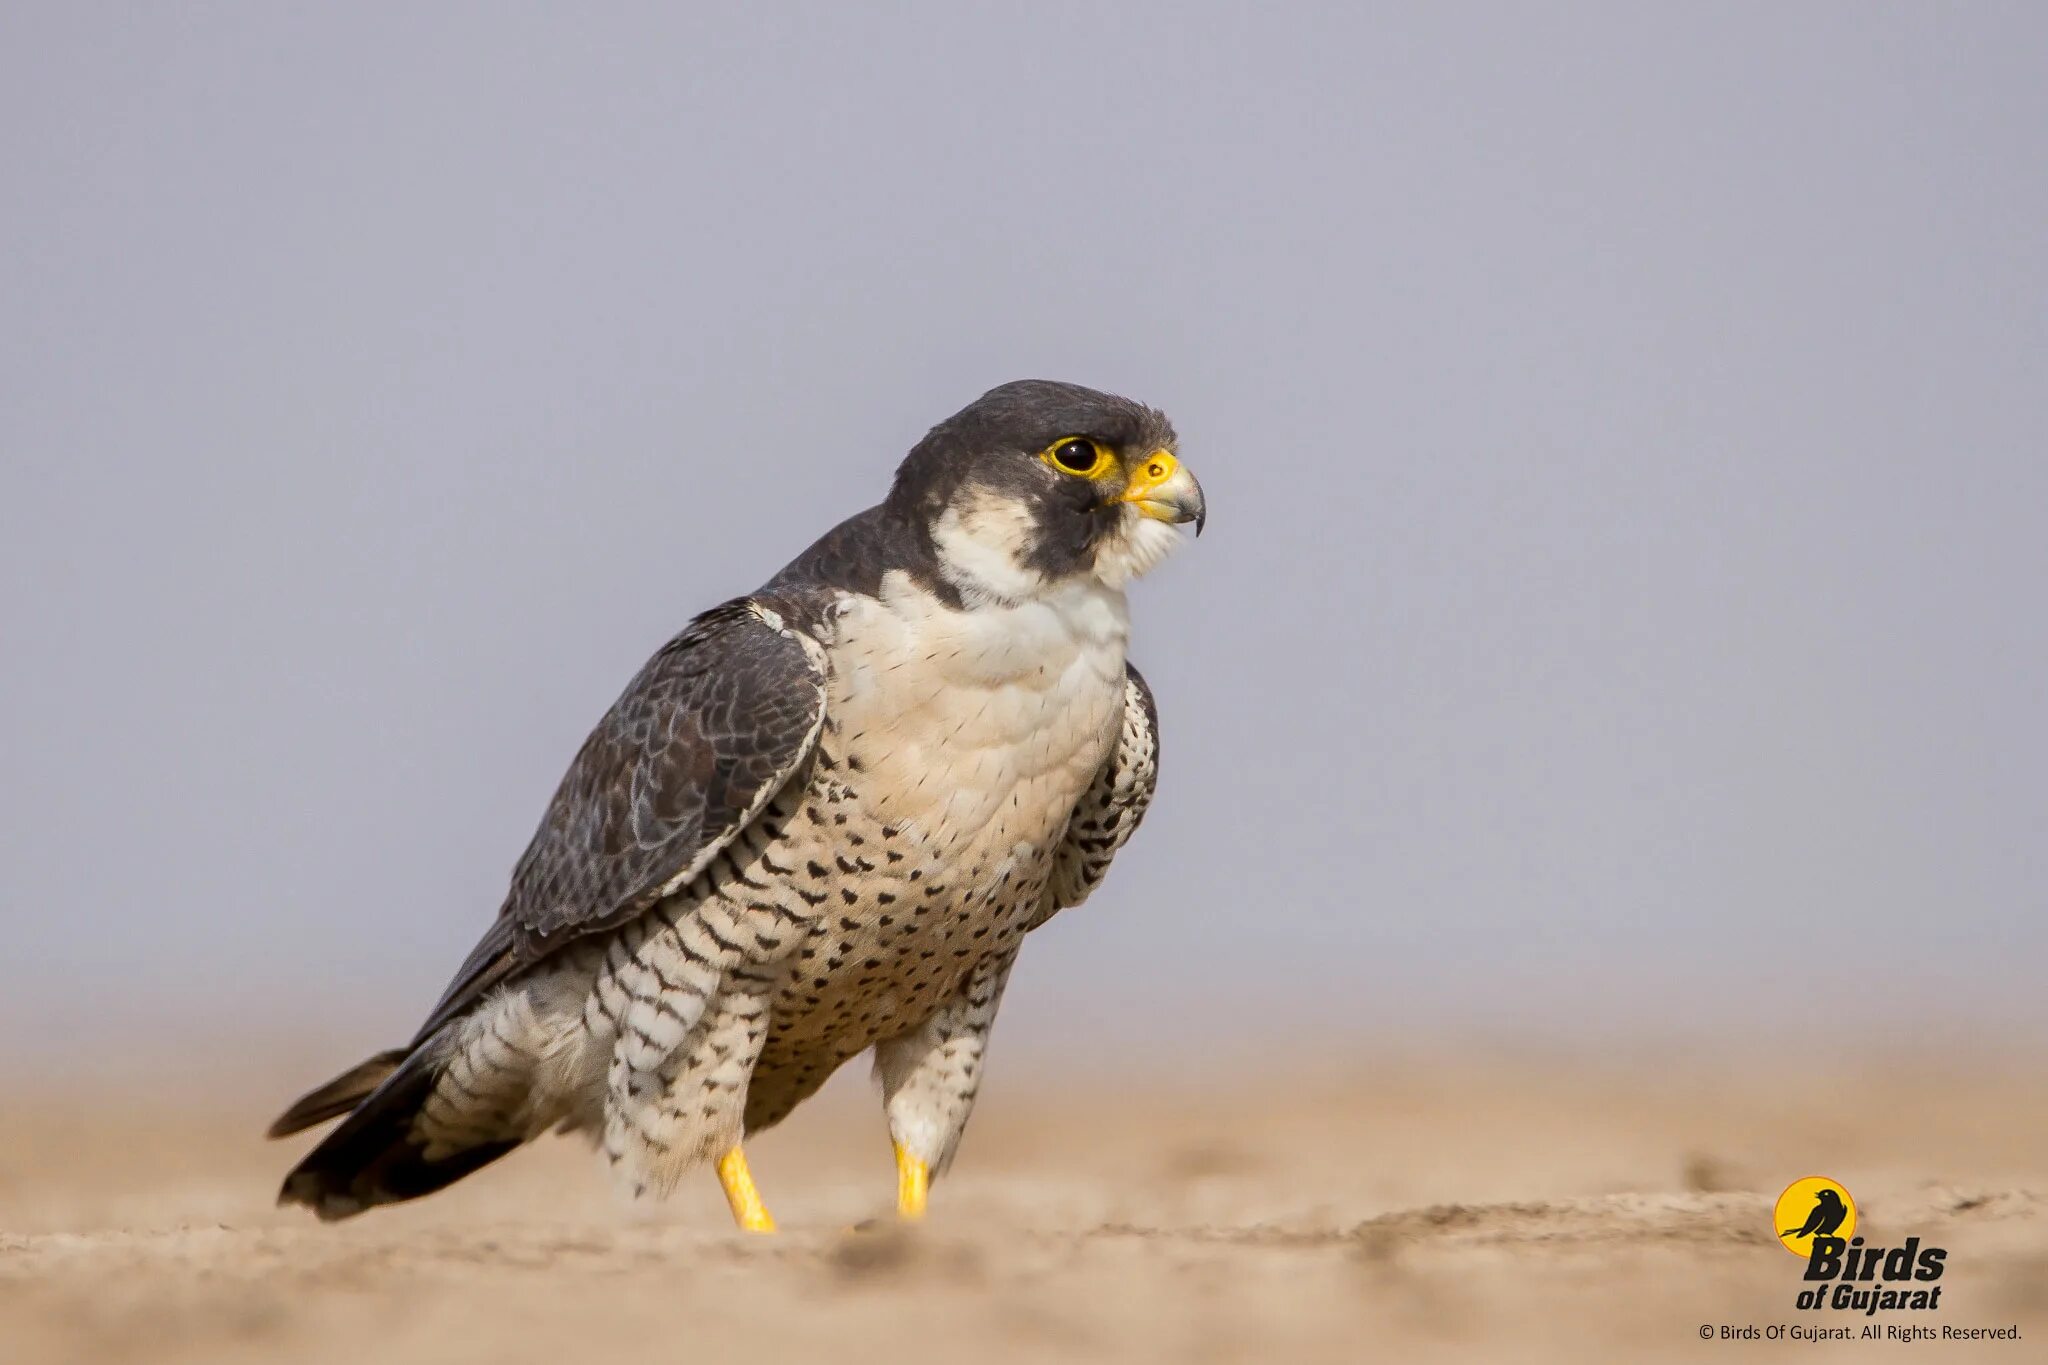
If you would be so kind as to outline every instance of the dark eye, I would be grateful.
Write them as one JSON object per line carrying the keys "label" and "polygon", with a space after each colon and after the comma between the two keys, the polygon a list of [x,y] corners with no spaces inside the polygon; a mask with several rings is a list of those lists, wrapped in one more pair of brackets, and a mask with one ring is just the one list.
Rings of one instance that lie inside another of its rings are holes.
{"label": "dark eye", "polygon": [[1099,454],[1091,442],[1078,438],[1071,438],[1057,445],[1053,452],[1053,460],[1062,468],[1074,474],[1087,474],[1095,468]]}

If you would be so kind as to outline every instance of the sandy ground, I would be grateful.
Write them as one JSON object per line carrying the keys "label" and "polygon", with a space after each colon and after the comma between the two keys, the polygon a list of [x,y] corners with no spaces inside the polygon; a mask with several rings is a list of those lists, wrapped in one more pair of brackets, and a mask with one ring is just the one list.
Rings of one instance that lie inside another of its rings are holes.
{"label": "sandy ground", "polygon": [[[2024,1064],[1950,1071],[1938,1059],[1791,1070],[1688,1062],[1627,1066],[1495,1057],[1424,1061],[1361,1057],[1279,1082],[1228,1067],[1211,1084],[1148,1088],[995,1072],[955,1174],[937,1188],[932,1221],[908,1232],[883,1219],[894,1179],[873,1103],[860,1079],[835,1087],[753,1149],[756,1171],[785,1232],[768,1239],[732,1233],[709,1175],[655,1215],[618,1210],[586,1150],[551,1139],[432,1199],[331,1227],[270,1205],[277,1177],[304,1143],[266,1144],[254,1135],[308,1069],[209,1086],[203,1099],[152,1097],[121,1085],[10,1087],[0,1117],[0,1361],[155,1362],[874,1359],[1499,1360],[1850,1358],[1901,1350],[1927,1358],[2048,1359],[2048,1084]],[[1819,1172],[1847,1183],[1876,1242],[1915,1236],[1950,1249],[1941,1311],[1860,1316],[1795,1312],[1801,1265],[1769,1239],[1770,1199],[1793,1177]],[[1719,1339],[1720,1326],[1866,1323],[2020,1328],[2023,1341],[1772,1343]]]}

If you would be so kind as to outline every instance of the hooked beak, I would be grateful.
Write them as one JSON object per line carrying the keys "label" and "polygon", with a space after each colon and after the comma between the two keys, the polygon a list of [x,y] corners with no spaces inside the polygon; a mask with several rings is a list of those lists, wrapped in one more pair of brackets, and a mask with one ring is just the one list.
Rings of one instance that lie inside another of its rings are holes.
{"label": "hooked beak", "polygon": [[1137,466],[1118,502],[1134,505],[1144,517],[1179,524],[1193,521],[1198,537],[1206,523],[1206,507],[1201,488],[1191,473],[1170,453],[1159,449]]}

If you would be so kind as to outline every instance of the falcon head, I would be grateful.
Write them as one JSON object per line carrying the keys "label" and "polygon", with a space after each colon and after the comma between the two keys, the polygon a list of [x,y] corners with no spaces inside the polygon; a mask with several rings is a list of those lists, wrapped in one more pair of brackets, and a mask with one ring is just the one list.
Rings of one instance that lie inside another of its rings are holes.
{"label": "falcon head", "polygon": [[1154,566],[1182,540],[1173,526],[1193,521],[1198,535],[1206,518],[1202,490],[1175,453],[1177,437],[1163,413],[1130,400],[1068,383],[1028,380],[996,387],[933,429],[901,462],[888,504],[929,538],[943,573],[965,596],[1007,600],[1029,599],[1079,579],[1094,579],[1115,589]]}

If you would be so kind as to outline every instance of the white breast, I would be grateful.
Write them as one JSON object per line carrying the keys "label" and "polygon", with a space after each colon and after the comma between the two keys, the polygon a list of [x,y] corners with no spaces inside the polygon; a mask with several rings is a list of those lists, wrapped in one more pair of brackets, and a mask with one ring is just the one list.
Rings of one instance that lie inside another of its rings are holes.
{"label": "white breast", "polygon": [[827,713],[834,725],[834,747],[853,758],[859,775],[848,780],[882,819],[910,824],[924,834],[959,834],[989,825],[1004,857],[1057,837],[1076,802],[1106,758],[1122,709],[1128,618],[1123,593],[1094,582],[1078,582],[1021,602],[951,609],[898,573],[885,578],[879,598],[847,595],[839,603],[830,655],[833,678]]}

